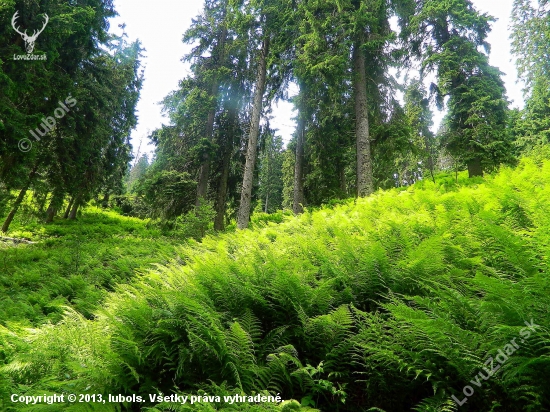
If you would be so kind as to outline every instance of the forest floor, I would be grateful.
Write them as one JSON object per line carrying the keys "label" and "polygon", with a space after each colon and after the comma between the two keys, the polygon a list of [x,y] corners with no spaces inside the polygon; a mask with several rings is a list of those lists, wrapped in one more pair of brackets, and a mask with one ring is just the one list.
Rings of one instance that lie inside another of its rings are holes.
{"label": "forest floor", "polygon": [[[367,198],[346,200],[296,216],[257,216],[252,229],[207,236],[200,242],[169,236],[141,220],[89,207],[76,222],[60,220],[47,225],[18,221],[9,236],[30,239],[36,244],[0,245],[0,411],[32,410],[31,406],[5,401],[13,392],[35,397],[45,393],[116,394],[134,397],[100,405],[37,405],[36,410],[93,410],[202,411],[337,411],[550,411],[550,161],[523,159],[517,168],[506,168],[485,178],[469,179],[463,174],[438,175],[436,182],[422,181],[410,187],[378,192]],[[235,401],[235,395],[279,396],[289,403]],[[154,397],[158,394],[202,398],[191,405]],[[499,367],[483,375],[488,362]]]}
{"label": "forest floor", "polygon": [[152,268],[156,264],[164,264],[175,257],[175,246],[182,243],[182,239],[165,235],[158,229],[137,218],[125,217],[114,211],[88,206],[77,220],[56,219],[52,224],[44,225],[29,217],[14,221],[9,237],[32,240],[33,244],[16,243],[0,240],[0,324],[5,326],[7,322],[17,322],[24,326],[36,326],[47,321],[55,323],[61,319],[65,307],[70,306],[89,318],[108,292],[113,291],[116,285],[126,283],[139,273]]}

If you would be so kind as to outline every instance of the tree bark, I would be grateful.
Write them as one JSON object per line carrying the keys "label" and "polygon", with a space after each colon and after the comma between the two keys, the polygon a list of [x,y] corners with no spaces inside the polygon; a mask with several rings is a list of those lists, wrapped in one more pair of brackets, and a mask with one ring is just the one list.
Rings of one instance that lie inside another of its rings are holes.
{"label": "tree bark", "polygon": [[36,164],[31,171],[28,178],[25,186],[21,190],[19,194],[14,203],[10,212],[5,220],[1,229],[2,232],[8,232],[9,227],[11,224],[28,190],[37,173],[40,164]]}
{"label": "tree bark", "polygon": [[267,34],[263,42],[258,70],[258,74],[252,112],[247,151],[245,168],[244,172],[240,204],[238,214],[237,225],[238,229],[244,229],[248,227],[251,209],[251,201],[255,163],[257,155],[257,147],[259,132],[259,125],[262,111],[263,97],[265,90],[266,82],[267,60],[269,49],[269,38]]}
{"label": "tree bark", "polygon": [[61,205],[63,200],[63,196],[58,194],[58,193],[55,189],[54,192],[48,208],[46,212],[46,218],[45,223],[49,223],[53,222],[54,218],[57,213],[58,209]]}
{"label": "tree bark", "polygon": [[340,189],[344,197],[347,197],[347,187],[345,171],[345,166],[342,164],[341,163],[339,170],[339,177]]}
{"label": "tree bark", "polygon": [[354,65],[354,74],[353,78],[355,99],[356,131],[357,165],[357,193],[358,197],[364,197],[373,193],[373,178],[368,114],[366,64],[366,60],[365,53],[361,46],[363,42],[360,41],[355,44],[353,55]]}
{"label": "tree bark", "polygon": [[77,212],[80,205],[80,197],[77,197],[73,204],[73,205],[68,218],[71,220],[75,220],[76,218]]}
{"label": "tree bark", "polygon": [[38,211],[39,215],[43,215],[45,211],[44,212],[45,204],[46,204],[49,193],[47,192],[45,193],[44,193],[42,197],[38,202]]}
{"label": "tree bark", "polygon": [[[305,118],[305,103],[301,102],[301,106],[298,121],[298,130],[296,144],[294,183],[293,202],[293,210],[294,214],[299,214],[303,213],[304,195],[304,153],[306,125]],[[305,100],[305,96],[301,97]]]}
{"label": "tree bark", "polygon": [[216,215],[214,223],[214,229],[217,231],[223,231],[225,228],[224,220],[225,220],[226,203],[227,195],[228,181],[230,168],[231,154],[231,149],[227,148],[224,154],[221,177],[217,195],[216,204]]}
{"label": "tree bark", "polygon": [[483,170],[480,158],[475,158],[471,160],[467,163],[468,168],[469,178],[478,177],[483,177]]}
{"label": "tree bark", "polygon": [[[207,195],[208,183],[209,177],[210,175],[211,161],[209,153],[205,153],[203,159],[199,172],[197,188],[197,193],[196,206],[199,207],[201,203],[201,200],[205,199]],[[215,107],[209,111],[207,119],[206,132],[207,139],[212,142],[213,131],[214,127],[215,113]],[[211,95],[214,96],[217,94],[218,88],[218,82],[214,82],[216,83],[212,86]]]}
{"label": "tree bark", "polygon": [[426,152],[427,156],[426,159],[427,163],[427,167],[430,173],[433,183],[436,183],[435,178],[435,163],[434,159],[433,152],[429,138],[425,133],[422,133]]}
{"label": "tree bark", "polygon": [[[196,206],[199,207],[201,203],[201,199],[205,199],[207,195],[209,177],[210,177],[211,162],[210,155],[206,153],[200,168],[198,177]],[[216,48],[214,59],[214,64],[216,68],[219,68],[223,62],[224,58],[224,51],[227,35],[227,28],[223,22],[223,27],[218,39],[218,44]],[[206,137],[210,142],[213,139],[214,125],[216,110],[216,105],[214,102],[207,116],[206,133]],[[217,77],[213,82],[211,92],[211,98],[217,98],[220,83]],[[223,19],[225,19],[225,9],[224,11]]]}
{"label": "tree bark", "polygon": [[63,219],[67,219],[68,218],[74,202],[74,197],[72,197],[69,201],[69,203],[66,209],[64,214]]}
{"label": "tree bark", "polygon": [[226,130],[225,138],[223,142],[224,148],[223,154],[222,167],[215,206],[216,210],[216,214],[214,222],[214,229],[217,231],[223,231],[225,228],[225,217],[228,182],[233,146],[235,130],[238,114],[237,108],[231,104],[228,115],[228,126]]}
{"label": "tree bark", "polygon": [[52,223],[57,212],[56,208],[53,205],[53,201],[52,201],[49,206],[46,212],[46,216],[45,223]]}

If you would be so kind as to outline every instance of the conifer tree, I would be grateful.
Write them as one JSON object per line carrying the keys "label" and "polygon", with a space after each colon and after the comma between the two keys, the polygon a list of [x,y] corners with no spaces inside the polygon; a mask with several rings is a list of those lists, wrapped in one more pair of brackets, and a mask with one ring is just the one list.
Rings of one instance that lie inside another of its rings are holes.
{"label": "conifer tree", "polygon": [[[49,2],[46,8],[28,7],[24,2],[16,1],[0,9],[2,21],[8,22],[0,27],[1,48],[2,55],[21,54],[21,39],[9,23],[17,17],[17,23],[24,27],[35,26],[44,22],[45,15],[50,16],[47,27],[48,36],[41,36],[34,49],[35,53],[45,53],[49,56],[48,60],[24,62],[14,60],[2,65],[0,76],[8,87],[1,87],[0,110],[1,123],[0,130],[0,178],[9,189],[18,188],[19,193],[2,228],[7,230],[29,188],[39,181],[47,180],[46,191],[53,191],[52,206],[60,203],[65,192],[75,192],[77,179],[86,179],[93,175],[96,183],[111,176],[108,170],[102,177],[98,172],[102,167],[118,171],[120,177],[126,167],[126,159],[117,148],[130,152],[120,142],[121,136],[117,131],[123,123],[132,122],[132,116],[125,111],[118,120],[113,112],[105,113],[102,121],[108,136],[112,130],[110,143],[108,137],[98,142],[93,139],[88,145],[95,144],[95,153],[75,150],[76,146],[82,144],[103,127],[98,124],[91,123],[80,133],[75,133],[79,111],[82,116],[86,109],[77,105],[76,95],[86,96],[105,105],[111,94],[112,107],[121,110],[133,110],[139,94],[139,86],[133,90],[131,99],[112,92],[102,94],[100,82],[88,84],[86,76],[95,76],[109,82],[108,76],[122,75],[124,71],[122,62],[109,60],[103,47],[107,46],[109,40],[107,19],[115,15],[112,3],[106,0],[86,0],[74,6],[61,1]],[[62,119],[52,117],[62,101],[65,106],[68,100],[74,103]],[[29,130],[34,130],[41,123],[41,140],[29,134]],[[24,153],[17,146],[25,141],[28,148],[32,143],[32,148]],[[119,77],[112,85],[127,85],[123,78]],[[76,170],[69,165],[81,164],[81,173],[74,174]],[[86,167],[87,162],[93,162],[98,168]],[[21,63],[25,64],[27,70],[21,70]],[[102,60],[104,65],[95,65]],[[100,113],[89,113],[92,117]]]}
{"label": "conifer tree", "polygon": [[[257,157],[257,148],[260,129],[260,121],[264,106],[264,94],[268,88],[271,95],[277,94],[279,88],[289,76],[287,69],[288,61],[284,58],[286,53],[290,49],[289,26],[293,21],[293,12],[292,1],[286,0],[255,0],[246,5],[245,12],[247,24],[243,25],[241,31],[253,29],[254,35],[250,38],[252,49],[250,64],[257,67],[254,87],[247,144],[246,158],[241,189],[241,195],[237,218],[237,227],[242,230],[248,226],[251,210],[252,194],[255,168]],[[268,70],[270,82],[268,86]]]}
{"label": "conifer tree", "polygon": [[[206,2],[203,13],[194,21],[192,27],[184,34],[184,41],[190,43],[199,39],[199,43],[185,59],[194,62],[193,68],[195,75],[203,78],[203,86],[208,97],[207,105],[208,109],[204,124],[204,146],[212,146],[214,137],[214,124],[219,102],[218,96],[223,74],[228,75],[227,70],[223,70],[226,65],[225,61],[227,53],[226,48],[228,29],[227,15],[229,6],[228,0],[220,0],[222,1]],[[206,150],[201,153],[200,166],[197,181],[197,208],[201,201],[206,199],[211,166],[211,150]],[[206,53],[210,57],[205,57]]]}
{"label": "conifer tree", "polygon": [[517,58],[516,62],[519,76],[525,83],[524,95],[526,99],[525,109],[516,124],[519,147],[525,150],[534,146],[550,142],[550,62],[548,57],[550,53],[550,3],[540,0],[535,1],[515,0],[512,15],[512,50]]}
{"label": "conifer tree", "polygon": [[424,168],[428,170],[431,178],[435,184],[435,175],[434,177],[436,154],[436,147],[435,134],[429,129],[433,126],[432,114],[424,85],[418,80],[413,80],[406,89],[404,97],[405,103],[405,112],[412,129],[417,156]]}
{"label": "conifer tree", "polygon": [[411,46],[411,51],[421,57],[423,71],[436,71],[438,80],[437,85],[432,85],[432,89],[441,108],[445,97],[449,97],[446,135],[445,139],[448,151],[456,158],[467,164],[470,177],[483,175],[484,169],[492,168],[503,162],[510,161],[512,152],[511,142],[505,132],[507,103],[503,82],[499,71],[489,65],[487,55],[478,50],[482,46],[488,54],[489,48],[486,39],[493,17],[477,11],[470,0],[453,0],[445,2],[434,0],[417,1],[415,14],[408,20],[409,24],[405,31]]}

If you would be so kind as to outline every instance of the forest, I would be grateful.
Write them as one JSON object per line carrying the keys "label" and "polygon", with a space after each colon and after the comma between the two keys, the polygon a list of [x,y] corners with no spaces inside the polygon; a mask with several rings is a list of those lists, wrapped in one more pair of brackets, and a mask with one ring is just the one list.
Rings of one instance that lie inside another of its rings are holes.
{"label": "forest", "polygon": [[[140,120],[138,108],[145,81],[145,49],[139,40],[130,40],[122,23],[116,35],[110,26],[117,13],[115,0],[0,0],[0,411],[239,411],[368,412],[550,411],[550,4],[545,0],[514,0],[508,41],[523,88],[524,107],[515,109],[508,97],[501,69],[490,64],[491,46],[487,40],[496,18],[479,11],[473,0],[204,0],[201,11],[181,34],[189,52],[183,56],[179,85],[160,102],[166,123],[147,135],[155,150],[149,155],[131,135]],[[296,128],[289,140],[280,135],[275,119],[279,101],[293,104]],[[438,112],[444,119],[435,127]]]}

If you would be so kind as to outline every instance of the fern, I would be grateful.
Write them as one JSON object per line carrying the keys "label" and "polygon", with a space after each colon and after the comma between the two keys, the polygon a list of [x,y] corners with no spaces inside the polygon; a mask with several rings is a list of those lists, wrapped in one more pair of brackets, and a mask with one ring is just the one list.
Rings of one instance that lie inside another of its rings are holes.
{"label": "fern", "polygon": [[[287,402],[280,405],[210,405],[142,404],[140,408],[151,411],[224,410],[276,411],[317,409],[325,411],[457,411],[452,395],[458,396],[497,351],[519,335],[527,320],[541,326],[507,360],[496,375],[482,382],[466,405],[471,410],[550,410],[550,203],[550,162],[535,163],[525,158],[516,169],[503,168],[498,174],[474,185],[421,182],[407,190],[379,192],[370,197],[284,219],[278,224],[260,224],[253,230],[207,237],[201,242],[187,242],[171,262],[143,273],[130,284],[117,286],[90,319],[68,308],[57,324],[44,324],[32,331],[13,323],[0,328],[0,396],[20,389],[26,394],[63,392],[139,394],[146,397],[148,393],[187,394],[279,393]],[[137,406],[109,405],[122,410]],[[25,406],[9,404],[14,411]],[[61,411],[77,406],[61,405]]]}

